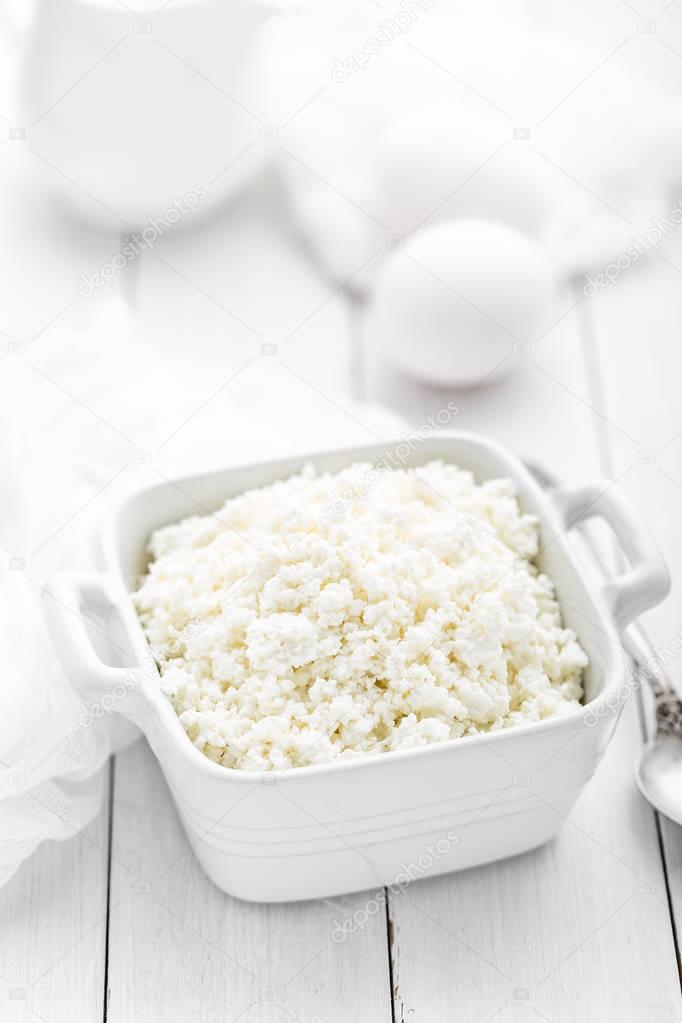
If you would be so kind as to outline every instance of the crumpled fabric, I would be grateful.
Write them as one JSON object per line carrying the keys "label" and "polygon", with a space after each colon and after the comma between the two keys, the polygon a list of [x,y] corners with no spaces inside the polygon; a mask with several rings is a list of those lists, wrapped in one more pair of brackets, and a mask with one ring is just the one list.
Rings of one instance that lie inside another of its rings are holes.
{"label": "crumpled fabric", "polygon": [[[494,200],[487,215],[513,224],[520,198],[513,193],[504,210],[509,158],[527,163],[529,193],[544,192],[547,210],[539,231],[532,231],[566,280],[597,271],[627,250],[633,235],[650,229],[652,217],[663,218],[678,205],[682,175],[678,100],[625,67],[626,47],[607,62],[603,51],[578,38],[524,25],[514,4],[497,12],[495,33],[475,15],[427,0],[379,9],[356,0],[341,6],[324,0],[271,23],[267,45],[274,123],[281,123],[279,164],[294,211],[294,223],[332,279],[347,280],[361,292],[370,291],[382,263],[391,256],[383,202],[384,176],[395,156],[388,140],[397,136],[407,146],[415,118],[432,117],[446,127],[462,154],[447,185],[414,154],[413,197],[422,191],[427,226],[443,219],[483,215],[469,212],[469,201],[478,184]],[[398,236],[420,229],[417,222],[401,227]],[[591,72],[603,62],[605,66],[592,79]]]}

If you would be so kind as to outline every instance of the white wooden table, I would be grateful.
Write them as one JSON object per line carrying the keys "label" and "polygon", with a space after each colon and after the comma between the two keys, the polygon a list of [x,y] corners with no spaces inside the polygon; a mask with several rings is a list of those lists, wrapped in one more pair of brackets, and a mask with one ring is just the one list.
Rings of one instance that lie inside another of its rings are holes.
{"label": "white wooden table", "polygon": [[[554,842],[523,857],[450,876],[415,882],[341,944],[331,940],[335,922],[364,907],[368,893],[292,906],[249,905],[223,895],[204,877],[187,844],[158,766],[143,740],[116,757],[105,772],[106,806],[85,833],[61,844],[44,845],[0,894],[0,1022],[181,1023],[190,1019],[236,1023],[391,1023],[527,1023],[668,1023],[681,1019],[678,939],[682,921],[682,831],[654,814],[635,789],[631,767],[645,728],[638,698],[631,700],[599,771]],[[656,647],[666,647],[679,631],[682,494],[682,413],[679,405],[682,240],[673,239],[664,253],[591,301],[566,292],[563,315],[506,382],[494,379],[460,400],[460,427],[486,431],[570,481],[607,474],[646,518],[666,550],[674,576],[673,595],[644,621]],[[362,431],[356,400],[381,401],[416,426],[453,395],[410,386],[363,346],[359,306],[320,275],[289,234],[274,199],[258,191],[222,224],[195,236],[168,240],[139,265],[135,289],[136,328],[141,343],[162,352],[191,350],[197,360],[225,345],[230,376],[246,359],[242,329],[225,310],[235,312],[278,348],[277,356],[257,355],[240,379],[263,380],[267,403],[286,415],[293,399]],[[34,276],[36,330],[55,314],[78,326],[79,309],[65,305],[66,277],[111,255],[112,239],[78,238],[79,261],[64,266],[64,251],[43,253],[51,274]],[[10,282],[29,266],[19,245],[3,248],[3,275]],[[673,661],[669,674],[682,683],[682,661]],[[7,314],[16,323],[10,287]]]}

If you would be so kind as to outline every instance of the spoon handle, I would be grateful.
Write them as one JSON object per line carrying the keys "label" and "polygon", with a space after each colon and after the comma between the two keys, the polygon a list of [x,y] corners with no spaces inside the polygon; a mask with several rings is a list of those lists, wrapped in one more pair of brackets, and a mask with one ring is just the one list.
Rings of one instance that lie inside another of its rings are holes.
{"label": "spoon handle", "polygon": [[682,738],[682,702],[671,692],[667,693],[663,692],[656,695],[656,710],[657,730],[666,733],[673,734],[678,737]]}
{"label": "spoon handle", "polygon": [[682,737],[682,702],[666,678],[662,680],[655,674],[650,665],[656,656],[649,641],[640,626],[634,625],[627,630],[623,637],[623,644],[632,658],[637,674],[647,682],[654,695],[657,726],[657,730]]}

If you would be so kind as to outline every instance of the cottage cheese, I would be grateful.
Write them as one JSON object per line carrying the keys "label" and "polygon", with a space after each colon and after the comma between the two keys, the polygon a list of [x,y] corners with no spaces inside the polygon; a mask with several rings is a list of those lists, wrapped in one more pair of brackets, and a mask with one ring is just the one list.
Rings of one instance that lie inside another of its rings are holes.
{"label": "cottage cheese", "polygon": [[309,465],[301,474],[228,500],[217,514],[191,518],[153,532],[150,542],[151,564],[133,599],[161,673],[161,683],[191,741],[209,758],[228,767],[261,771],[290,768],[423,745],[512,726],[576,709],[582,696],[582,671],[588,660],[571,630],[564,628],[551,581],[532,566],[538,547],[537,519],[520,511],[511,481],[500,478],[477,485],[472,475],[451,464],[432,462],[416,470],[377,471],[359,463],[338,474],[318,474]]}

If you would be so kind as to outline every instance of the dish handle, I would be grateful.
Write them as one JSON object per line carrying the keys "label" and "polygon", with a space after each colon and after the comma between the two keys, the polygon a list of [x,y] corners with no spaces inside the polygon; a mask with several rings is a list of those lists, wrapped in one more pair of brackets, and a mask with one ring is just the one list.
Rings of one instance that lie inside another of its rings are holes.
{"label": "dish handle", "polygon": [[603,593],[619,629],[623,630],[641,613],[661,602],[670,591],[670,575],[662,553],[648,530],[631,511],[626,502],[612,490],[610,482],[602,481],[584,485],[559,487],[553,495],[564,528],[568,529],[590,518],[601,517],[609,524],[624,552],[629,564],[627,569],[604,586]]}
{"label": "dish handle", "polygon": [[[152,678],[156,670],[152,657],[147,664],[132,666],[115,666],[104,662],[96,647],[94,637],[100,637],[105,645],[119,652],[123,659],[128,660],[131,654],[113,637],[92,621],[93,613],[105,611],[108,617],[117,613],[117,602],[110,592],[106,576],[93,571],[63,571],[51,576],[43,589],[43,615],[58,659],[65,673],[78,693],[106,713],[119,709],[128,716],[129,702],[124,699],[139,686],[144,676]],[[89,608],[91,617],[85,617]]]}

